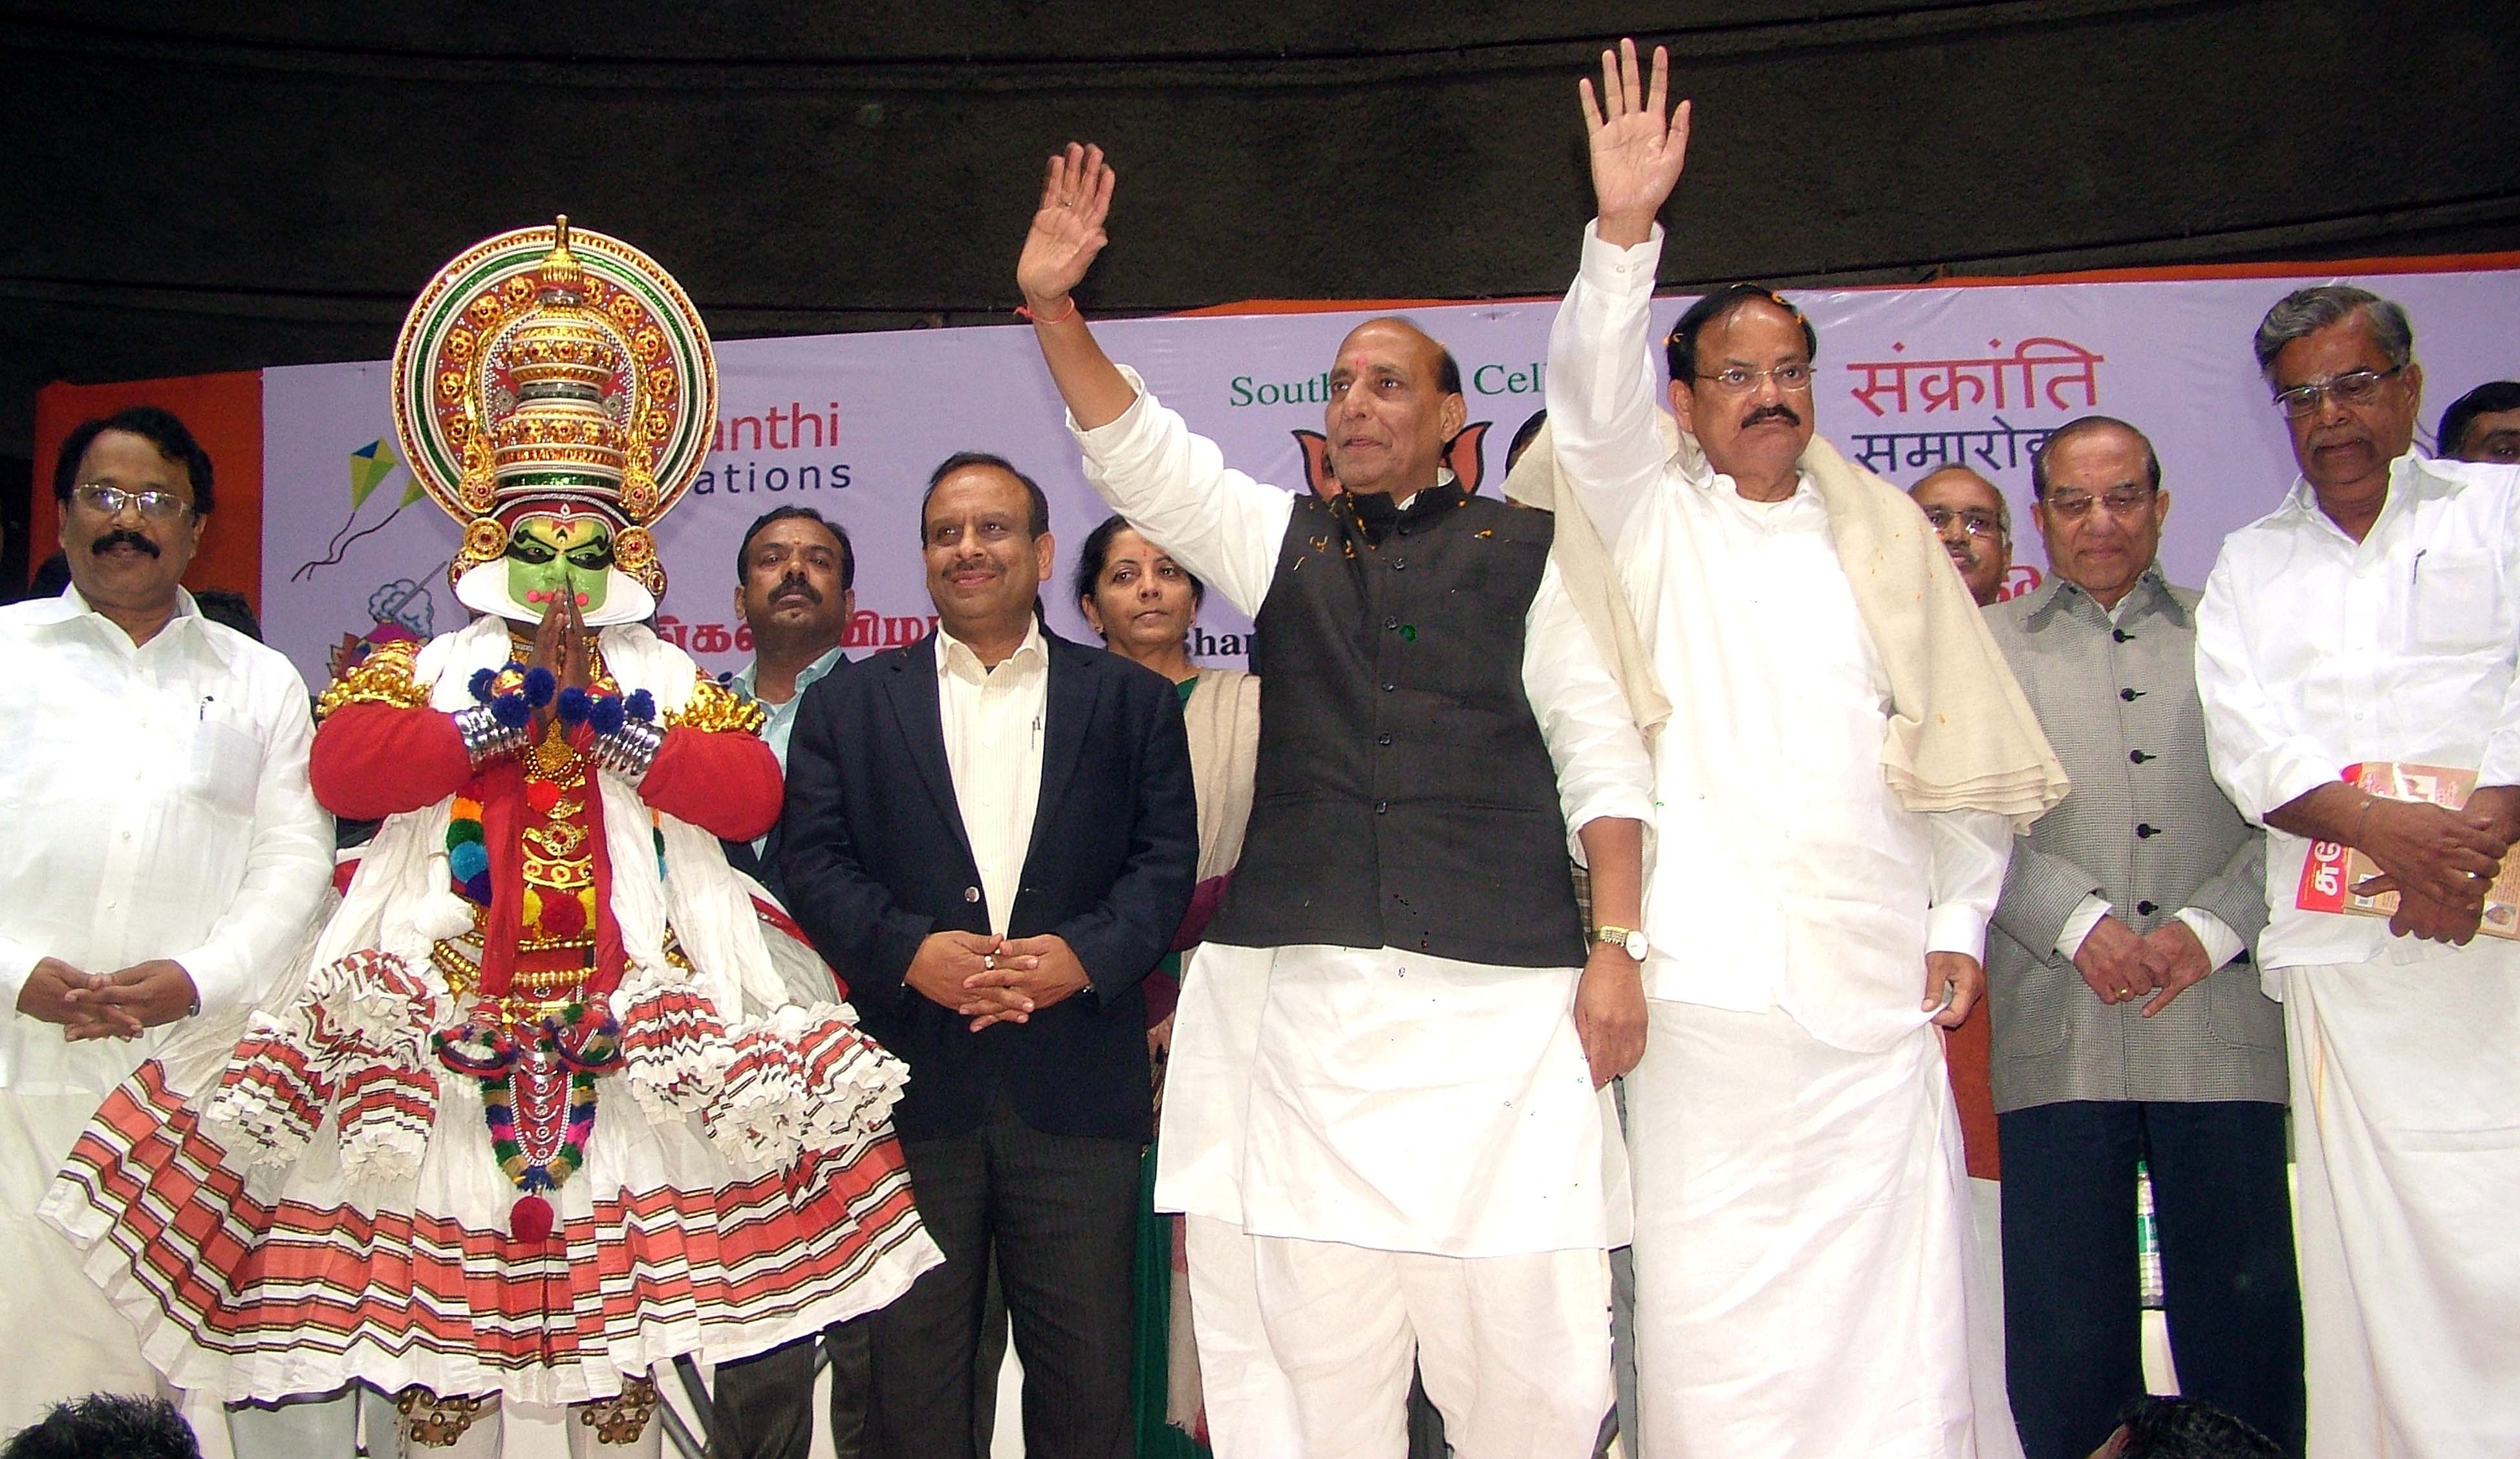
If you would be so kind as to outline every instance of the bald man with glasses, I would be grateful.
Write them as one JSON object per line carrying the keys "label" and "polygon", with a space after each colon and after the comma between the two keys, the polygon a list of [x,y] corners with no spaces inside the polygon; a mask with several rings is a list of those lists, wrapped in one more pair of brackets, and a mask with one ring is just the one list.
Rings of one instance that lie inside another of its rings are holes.
{"label": "bald man with glasses", "polygon": [[1963,465],[1946,465],[1919,479],[1909,492],[1927,518],[1980,608],[2000,601],[2011,564],[2008,506],[1999,489],[1983,475]]}

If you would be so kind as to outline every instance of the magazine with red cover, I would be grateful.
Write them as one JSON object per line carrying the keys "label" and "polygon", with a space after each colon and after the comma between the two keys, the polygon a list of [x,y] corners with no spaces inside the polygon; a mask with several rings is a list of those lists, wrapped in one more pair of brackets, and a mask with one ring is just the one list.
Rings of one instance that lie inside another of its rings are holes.
{"label": "magazine with red cover", "polygon": [[[2300,909],[2387,918],[2396,912],[2400,896],[2394,891],[2374,896],[2358,896],[2352,889],[2367,879],[2382,874],[2377,864],[2362,852],[2331,841],[2315,841],[2306,860],[2295,902]],[[2476,771],[2400,762],[2362,762],[2346,768],[2341,778],[2368,794],[2397,800],[2427,802],[2454,810],[2462,808],[2475,785]],[[2520,856],[2506,858],[2487,896],[2479,932],[2507,939],[2520,939]]]}

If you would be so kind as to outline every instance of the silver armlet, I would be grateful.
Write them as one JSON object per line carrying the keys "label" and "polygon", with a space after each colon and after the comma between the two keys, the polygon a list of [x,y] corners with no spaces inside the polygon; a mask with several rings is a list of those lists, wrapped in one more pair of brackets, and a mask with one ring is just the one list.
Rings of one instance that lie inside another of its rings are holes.
{"label": "silver armlet", "polygon": [[476,769],[494,759],[523,750],[529,742],[529,730],[524,726],[511,727],[499,721],[489,705],[473,705],[455,711],[452,716],[472,765]]}
{"label": "silver armlet", "polygon": [[594,736],[591,755],[598,765],[635,785],[644,779],[663,740],[664,731],[652,722],[626,719],[618,730]]}

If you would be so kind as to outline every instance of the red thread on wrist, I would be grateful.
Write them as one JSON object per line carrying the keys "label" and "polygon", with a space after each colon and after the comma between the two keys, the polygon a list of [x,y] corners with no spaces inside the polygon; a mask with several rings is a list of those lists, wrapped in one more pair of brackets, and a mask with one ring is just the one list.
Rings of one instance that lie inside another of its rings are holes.
{"label": "red thread on wrist", "polygon": [[1053,317],[1045,317],[1037,314],[1027,305],[1018,305],[1013,312],[1017,317],[1036,324],[1051,324],[1061,323],[1075,317],[1080,312],[1071,294],[1068,298],[1068,308],[1066,312]]}

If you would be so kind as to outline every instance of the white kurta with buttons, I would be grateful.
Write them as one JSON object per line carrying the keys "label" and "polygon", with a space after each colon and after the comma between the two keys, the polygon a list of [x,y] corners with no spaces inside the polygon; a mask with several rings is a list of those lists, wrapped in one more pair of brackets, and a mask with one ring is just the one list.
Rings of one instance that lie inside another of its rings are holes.
{"label": "white kurta with buttons", "polygon": [[0,680],[14,686],[0,713],[0,814],[12,830],[0,844],[0,1003],[9,1009],[0,1039],[0,1258],[12,1274],[0,1287],[0,1357],[12,1375],[0,1431],[30,1421],[40,1403],[113,1386],[128,1375],[145,1391],[151,1379],[131,1328],[79,1273],[77,1253],[31,1215],[76,1136],[103,1098],[158,1048],[174,1025],[130,1039],[65,1040],[61,1027],[13,1011],[29,973],[44,956],[108,975],[142,961],[171,957],[190,974],[204,1009],[239,1009],[259,999],[306,936],[332,868],[332,827],[306,780],[312,727],[305,686],[285,656],[200,616],[186,594],[173,620],[141,646],[71,590],[60,597],[0,608]]}

